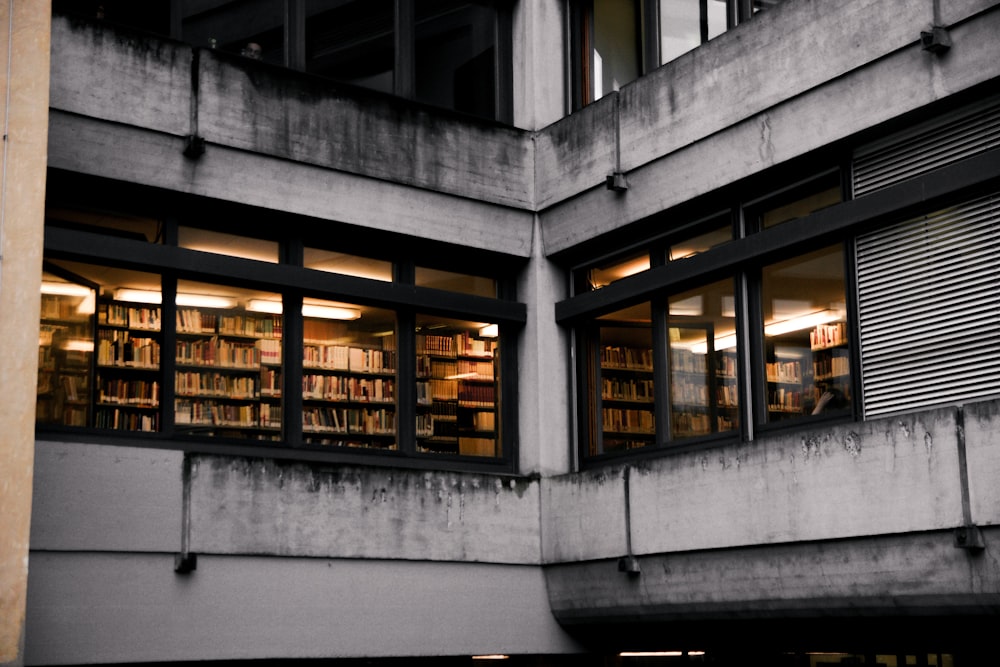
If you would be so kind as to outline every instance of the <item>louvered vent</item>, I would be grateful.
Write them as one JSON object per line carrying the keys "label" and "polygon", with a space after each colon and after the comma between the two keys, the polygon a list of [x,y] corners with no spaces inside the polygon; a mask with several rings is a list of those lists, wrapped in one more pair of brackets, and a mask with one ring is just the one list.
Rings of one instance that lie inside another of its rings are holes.
{"label": "louvered vent", "polygon": [[865,417],[944,404],[953,404],[1000,394],[1000,194],[992,195],[857,238],[860,342]]}
{"label": "louvered vent", "polygon": [[1000,97],[994,97],[980,103],[946,115],[856,150],[853,161],[853,185],[856,198],[932,170],[1000,146]]}

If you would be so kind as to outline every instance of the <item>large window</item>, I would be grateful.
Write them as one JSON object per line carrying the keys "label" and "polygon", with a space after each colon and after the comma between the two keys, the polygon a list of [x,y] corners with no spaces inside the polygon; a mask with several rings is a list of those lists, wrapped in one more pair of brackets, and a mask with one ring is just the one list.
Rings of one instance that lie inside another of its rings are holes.
{"label": "large window", "polygon": [[[819,419],[852,417],[855,410],[857,352],[851,327],[853,307],[849,294],[849,255],[843,241],[815,248],[800,239],[823,235],[814,215],[842,201],[838,172],[828,172],[680,226],[666,213],[653,222],[674,223],[675,230],[616,253],[579,264],[573,271],[574,297],[557,305],[557,318],[577,323],[580,430],[584,457],[612,456],[638,449],[670,448],[719,439],[753,438],[756,431]],[[789,236],[800,238],[792,252],[778,252]],[[734,203],[748,199],[736,193]]]}
{"label": "large window", "polygon": [[222,0],[214,2],[151,0],[138,3],[131,0],[55,0],[54,9],[108,23],[126,25],[171,36],[198,46],[301,70],[351,84],[479,116],[508,122],[512,122],[510,9],[507,2],[488,0],[269,0]]}
{"label": "large window", "polygon": [[[260,226],[246,220],[246,235],[149,219],[101,213],[98,217],[53,206],[47,227],[38,360],[37,421],[40,432],[128,432],[131,436],[185,442],[207,442],[319,452],[378,452],[394,457],[429,458],[511,465],[513,405],[511,331],[525,321],[524,306],[497,298],[511,279],[502,258],[481,257],[476,274],[453,270],[446,262],[414,267],[411,245],[384,239],[382,257],[366,257],[354,248],[306,247],[299,235],[275,240],[252,236]],[[361,240],[356,247],[372,246],[371,240]],[[133,229],[161,230],[147,235]]]}

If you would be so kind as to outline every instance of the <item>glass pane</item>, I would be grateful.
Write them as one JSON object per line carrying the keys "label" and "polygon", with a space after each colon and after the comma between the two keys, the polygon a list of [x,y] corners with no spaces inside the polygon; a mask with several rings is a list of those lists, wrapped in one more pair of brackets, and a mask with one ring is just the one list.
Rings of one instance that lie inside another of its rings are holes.
{"label": "glass pane", "polygon": [[415,270],[415,285],[423,287],[427,287],[461,293],[496,298],[497,294],[497,281],[491,278],[428,268],[418,266]]}
{"label": "glass pane", "polygon": [[671,390],[670,417],[672,438],[682,438],[731,431],[738,428],[738,397],[734,285],[732,280],[726,280],[670,297],[668,323],[670,354],[670,384]]}
{"label": "glass pane", "polygon": [[600,438],[591,438],[591,454],[621,451],[655,444],[653,358],[650,303],[645,303],[603,316],[598,321],[597,379],[600,389],[600,410],[593,413],[591,421]]}
{"label": "glass pane", "polygon": [[285,64],[284,45],[284,3],[271,0],[236,0],[207,2],[203,0],[181,0],[179,5],[181,32],[181,39],[196,46],[213,48],[277,64]]}
{"label": "glass pane", "polygon": [[392,93],[394,88],[393,75],[395,58],[394,43],[394,0],[306,0],[306,71],[378,91]]}
{"label": "glass pane", "polygon": [[708,27],[708,33],[707,38],[710,40],[726,31],[728,27],[727,16],[727,0],[703,0],[706,4]]}
{"label": "glass pane", "polygon": [[281,419],[282,321],[280,295],[221,285],[178,281],[176,321],[175,428],[179,434],[254,440],[279,440],[281,436]]}
{"label": "glass pane", "polygon": [[71,274],[60,271],[60,275],[44,272],[42,278],[36,409],[37,423],[84,427],[90,425],[91,407],[91,371],[94,348],[94,315],[96,308],[96,290],[82,281],[73,280]]}
{"label": "glass pane", "polygon": [[671,244],[669,251],[669,259],[673,261],[698,254],[732,240],[733,236],[732,225],[727,216],[723,216],[719,221],[719,225],[709,231]]}
{"label": "glass pane", "polygon": [[303,365],[302,386],[303,408],[302,418],[304,442],[308,444],[397,450],[396,425],[396,320],[394,312],[382,309],[336,302],[307,299],[303,305]]}
{"label": "glass pane", "polygon": [[304,266],[310,269],[382,281],[393,281],[392,262],[374,259],[333,251],[311,248],[304,248]]}
{"label": "glass pane", "polygon": [[766,267],[763,271],[762,284],[767,420],[771,422],[848,408],[850,404],[850,360],[846,308],[843,247],[838,245]]}
{"label": "glass pane", "polygon": [[163,226],[162,221],[147,217],[122,215],[78,210],[48,208],[46,212],[46,225],[62,227],[151,243],[163,243]]}
{"label": "glass pane", "polygon": [[593,62],[593,100],[599,99],[603,96],[638,78],[640,73],[639,58],[638,24],[635,0],[594,0],[593,38],[594,46],[592,54]]}
{"label": "glass pane", "polygon": [[496,12],[493,7],[478,3],[449,0],[425,1],[416,4],[415,76],[416,98],[421,101],[491,119],[495,117],[496,79]]}
{"label": "glass pane", "polygon": [[502,455],[500,414],[501,386],[498,325],[418,315],[416,329],[416,414],[417,450],[426,453],[440,453],[484,457],[498,457]]}
{"label": "glass pane", "polygon": [[178,231],[178,245],[183,248],[273,263],[278,263],[278,242],[260,239],[212,231],[191,227],[181,226]]}
{"label": "glass pane", "polygon": [[806,216],[821,209],[834,205],[842,201],[841,190],[839,184],[832,185],[824,184],[809,189],[805,192],[798,191],[790,196],[782,198],[761,212],[760,216],[762,228],[768,228]]}
{"label": "glass pane", "polygon": [[[38,421],[130,431],[159,431],[161,427],[161,354],[160,277],[155,274],[67,261],[50,261],[42,283],[42,319],[39,356]],[[92,361],[97,366],[92,387],[90,381]],[[72,304],[85,291],[87,296]],[[78,324],[67,325],[72,317]]]}
{"label": "glass pane", "polygon": [[[659,0],[660,22],[660,64],[666,63],[691,50],[701,44],[702,40],[701,31],[701,12],[699,0]],[[721,4],[712,0],[708,4]]]}
{"label": "glass pane", "polygon": [[650,259],[648,250],[629,255],[626,259],[618,258],[610,260],[581,271],[578,277],[582,279],[582,284],[577,286],[578,293],[600,289],[616,281],[650,269]]}

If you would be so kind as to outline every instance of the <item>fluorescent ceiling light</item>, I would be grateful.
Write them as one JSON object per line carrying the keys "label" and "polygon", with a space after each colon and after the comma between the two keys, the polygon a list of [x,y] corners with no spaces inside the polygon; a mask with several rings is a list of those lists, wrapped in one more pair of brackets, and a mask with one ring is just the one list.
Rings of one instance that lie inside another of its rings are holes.
{"label": "fluorescent ceiling light", "polygon": [[490,654],[486,655],[477,655],[471,656],[473,660],[504,660],[509,659],[509,655],[499,654]]}
{"label": "fluorescent ceiling light", "polygon": [[621,657],[680,657],[684,655],[684,651],[636,651],[634,652],[622,652],[618,655]]}
{"label": "fluorescent ceiling light", "polygon": [[[359,319],[362,315],[358,309],[335,306],[328,306],[313,304],[302,304],[302,316],[326,319],[347,320]],[[282,314],[283,310],[282,303],[278,301],[259,299],[250,299],[246,308],[251,311],[275,314]]]}
{"label": "fluorescent ceiling light", "polygon": [[[732,348],[737,346],[737,338],[735,332],[714,338],[714,351],[718,351]],[[707,341],[703,340],[693,344],[689,348],[692,353],[697,354],[707,354]]]}
{"label": "fluorescent ceiling light", "polygon": [[697,317],[702,316],[704,312],[703,303],[703,298],[700,294],[669,303],[669,314],[672,316],[685,317]]}
{"label": "fluorescent ceiling light", "polygon": [[480,337],[489,338],[494,338],[498,337],[498,324],[489,324],[479,329],[479,333]]}
{"label": "fluorescent ceiling light", "polygon": [[96,311],[96,298],[95,293],[91,292],[82,299],[76,309],[77,314],[84,315],[93,315]]}
{"label": "fluorescent ceiling light", "polygon": [[819,325],[842,319],[841,311],[830,309],[800,315],[786,320],[773,322],[764,326],[765,335],[770,336],[776,336],[791,332],[814,328]]}
{"label": "fluorescent ceiling light", "polygon": [[212,295],[178,293],[176,297],[176,304],[180,306],[213,308],[226,309],[237,307],[237,299],[230,297],[224,297]]}
{"label": "fluorescent ceiling light", "polygon": [[41,294],[67,296],[79,296],[84,297],[92,294],[93,290],[85,286],[72,283],[48,281],[42,281],[40,290]]}
{"label": "fluorescent ceiling light", "polygon": [[121,288],[114,291],[114,296],[115,300],[141,303],[154,304],[160,304],[162,300],[161,292],[152,290],[146,290],[125,288]]}
{"label": "fluorescent ceiling light", "polygon": [[61,348],[68,351],[93,352],[94,348],[94,343],[92,340],[76,339],[70,339],[61,344]]}

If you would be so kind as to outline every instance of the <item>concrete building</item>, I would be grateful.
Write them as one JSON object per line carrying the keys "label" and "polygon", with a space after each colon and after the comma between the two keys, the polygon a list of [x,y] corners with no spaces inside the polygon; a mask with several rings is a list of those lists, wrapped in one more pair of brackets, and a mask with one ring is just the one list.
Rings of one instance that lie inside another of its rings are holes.
{"label": "concrete building", "polygon": [[1000,7],[994,0],[723,1],[529,0],[424,3],[284,1],[260,2],[57,3],[9,3],[0,282],[3,543],[0,663],[34,665],[343,659],[348,664],[466,664],[489,655],[520,665],[771,664],[979,665],[994,660],[1000,589]]}

